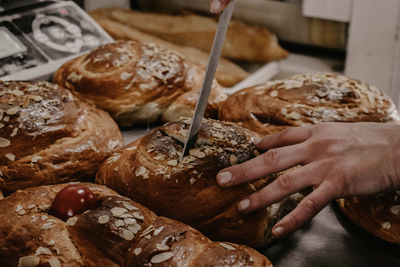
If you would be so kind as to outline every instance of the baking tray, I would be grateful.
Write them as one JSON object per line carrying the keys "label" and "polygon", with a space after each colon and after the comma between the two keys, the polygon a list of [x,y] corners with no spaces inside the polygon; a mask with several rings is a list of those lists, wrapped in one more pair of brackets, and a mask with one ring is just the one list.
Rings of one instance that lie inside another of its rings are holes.
{"label": "baking tray", "polygon": [[[263,254],[269,258],[275,267],[311,267],[315,266],[322,267],[391,267],[400,266],[400,245],[392,244],[379,239],[368,233],[355,225],[344,216],[338,209],[337,205],[333,203],[321,211],[315,218],[295,233],[268,246],[259,250]],[[129,144],[141,136],[148,133],[153,129],[153,125],[148,127],[144,127],[137,129],[122,129],[125,144]]]}

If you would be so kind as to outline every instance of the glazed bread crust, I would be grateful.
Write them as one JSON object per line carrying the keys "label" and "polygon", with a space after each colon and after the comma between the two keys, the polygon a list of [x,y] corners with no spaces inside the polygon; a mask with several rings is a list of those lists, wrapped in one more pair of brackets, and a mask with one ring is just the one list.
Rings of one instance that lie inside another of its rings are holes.
{"label": "glazed bread crust", "polygon": [[389,97],[383,92],[375,87],[364,82],[340,75],[327,73],[325,74],[298,75],[282,80],[273,81],[239,91],[229,97],[221,106],[219,113],[219,120],[234,122],[261,135],[266,135],[278,132],[288,127],[309,125],[321,122],[330,122],[334,121],[341,122],[385,122],[399,119],[397,109]]}
{"label": "glazed bread crust", "polygon": [[[156,122],[161,118],[165,121],[173,121],[178,119],[182,116],[189,116],[193,113],[197,100],[197,93],[201,88],[204,72],[200,67],[188,62],[176,53],[170,50],[166,50],[155,44],[143,44],[138,41],[121,41],[104,45],[87,54],[74,59],[64,64],[54,75],[54,81],[58,84],[68,88],[81,99],[93,103],[99,108],[106,110],[122,126],[130,126],[134,124]],[[216,116],[220,103],[226,99],[226,94],[222,92],[218,83],[214,82],[206,111],[206,116]]]}
{"label": "glazed bread crust", "polygon": [[93,178],[101,162],[115,150],[122,146],[122,136],[116,124],[107,113],[88,105],[74,97],[69,91],[49,82],[0,82],[0,190],[7,194],[16,190],[39,185],[58,183]]}
{"label": "glazed bread crust", "polygon": [[0,208],[3,214],[0,218],[0,265],[5,266],[50,266],[55,267],[62,266],[69,267],[84,266],[88,267],[95,266],[185,266],[189,267],[200,266],[258,266],[268,267],[272,266],[268,259],[251,248],[230,243],[222,242],[213,242],[194,229],[177,221],[157,216],[151,211],[143,206],[126,198],[103,186],[87,183],[81,183],[96,195],[100,203],[98,207],[75,216],[65,222],[49,214],[49,209],[57,193],[68,184],[64,184],[36,187],[16,192],[0,202]]}
{"label": "glazed bread crust", "polygon": [[248,184],[240,185],[230,188],[222,188],[216,182],[216,175],[218,171],[224,168],[253,158],[258,152],[252,143],[253,137],[250,132],[239,127],[212,120],[203,120],[195,147],[189,151],[189,155],[184,157],[183,162],[178,161],[182,150],[182,145],[189,128],[189,121],[171,123],[156,129],[150,133],[115,153],[105,161],[99,169],[96,179],[97,183],[105,185],[153,210],[158,214],[181,221],[194,227],[214,240],[222,240],[259,247],[264,245],[272,240],[271,229],[276,222],[295,207],[302,197],[298,195],[289,197],[278,203],[248,215],[240,214],[237,210],[236,205],[241,199],[264,186],[276,177],[272,176]]}

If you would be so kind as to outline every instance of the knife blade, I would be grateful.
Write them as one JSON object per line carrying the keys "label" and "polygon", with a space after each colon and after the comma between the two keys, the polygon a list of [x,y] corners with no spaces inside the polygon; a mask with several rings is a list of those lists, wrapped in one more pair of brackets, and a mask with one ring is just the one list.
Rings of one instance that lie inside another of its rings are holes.
{"label": "knife blade", "polygon": [[228,5],[220,16],[210,55],[199,98],[195,109],[194,114],[186,140],[184,146],[183,152],[181,156],[181,161],[186,154],[189,150],[194,144],[196,140],[199,129],[200,129],[201,121],[204,115],[215,74],[227,30],[233,12],[234,6],[234,0],[232,0]]}

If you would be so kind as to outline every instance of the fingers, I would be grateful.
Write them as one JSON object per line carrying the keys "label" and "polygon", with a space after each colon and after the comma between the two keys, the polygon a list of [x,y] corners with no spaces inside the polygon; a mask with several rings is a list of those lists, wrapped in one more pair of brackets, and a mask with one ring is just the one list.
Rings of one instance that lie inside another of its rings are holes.
{"label": "fingers", "polygon": [[227,168],[220,171],[217,176],[217,181],[220,185],[225,187],[243,183],[276,172],[284,170],[306,161],[307,156],[303,148],[305,146],[299,145],[288,146],[277,149],[272,149],[261,155],[253,159],[238,165]]}
{"label": "fingers", "polygon": [[260,190],[252,194],[246,199],[239,202],[238,207],[240,211],[248,213],[274,203],[282,199],[287,196],[297,192],[307,187],[317,184],[324,170],[318,167],[321,167],[313,163],[297,168],[284,174],[280,176],[274,181]]}
{"label": "fingers", "polygon": [[229,4],[230,0],[211,0],[210,3],[210,9],[211,13],[218,14],[222,12],[228,4]]}
{"label": "fingers", "polygon": [[266,136],[261,139],[257,140],[255,143],[256,146],[261,149],[266,150],[277,147],[286,146],[295,144],[303,142],[311,137],[312,131],[310,127],[292,127],[294,128],[289,128],[282,131],[276,134]]}
{"label": "fingers", "polygon": [[327,183],[323,183],[310,194],[301,201],[297,207],[274,226],[272,233],[275,237],[279,238],[295,231],[300,228],[303,224],[312,218],[323,208],[336,198],[335,191],[331,190],[331,186]]}

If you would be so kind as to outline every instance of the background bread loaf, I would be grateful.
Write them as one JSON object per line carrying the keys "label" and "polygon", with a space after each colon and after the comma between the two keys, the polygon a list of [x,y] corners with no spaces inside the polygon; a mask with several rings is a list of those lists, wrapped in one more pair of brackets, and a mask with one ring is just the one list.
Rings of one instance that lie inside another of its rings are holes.
{"label": "background bread loaf", "polygon": [[[181,45],[193,47],[209,52],[211,50],[213,39],[217,26],[217,21],[212,18],[191,14],[185,14],[177,15],[141,12],[125,9],[115,8],[113,9],[107,9],[108,16],[114,20],[137,29],[143,32],[157,36],[162,39]],[[232,20],[229,25],[221,56],[231,59],[255,62],[266,62],[284,58],[288,55],[287,51],[280,47],[276,35],[264,28],[248,25],[239,21]]]}
{"label": "background bread loaf", "polygon": [[[206,69],[209,57],[209,53],[203,51],[193,47],[179,45],[166,41],[155,36],[141,31],[125,23],[119,21],[115,18],[112,15],[113,8],[105,8],[88,12],[115,40],[133,40],[140,41],[144,43],[154,43],[159,45],[166,49],[172,50],[177,52],[187,60],[200,66],[205,69]],[[249,73],[234,63],[226,59],[221,57],[218,64],[215,77],[219,84],[226,87],[231,87],[245,78],[249,75]]]}
{"label": "background bread loaf", "polygon": [[101,162],[115,150],[122,146],[122,137],[117,125],[107,113],[84,103],[71,94],[68,90],[47,82],[6,82],[0,81],[0,190],[7,194],[16,190],[32,186],[65,182],[93,178]]}
{"label": "background bread loaf", "polygon": [[82,185],[90,189],[99,199],[98,207],[70,218],[65,222],[49,214],[49,210],[57,193],[66,186],[65,184],[36,187],[16,192],[0,202],[0,207],[3,216],[0,217],[0,266],[55,266],[72,267],[83,266],[87,267],[96,266],[175,266],[179,267],[218,266],[251,266],[268,267],[272,266],[268,259],[251,248],[230,243],[222,242],[213,242],[194,229],[176,221],[158,216],[143,206],[117,194],[108,188],[98,185],[86,183]]}
{"label": "background bread loaf", "polygon": [[[53,78],[56,83],[69,89],[83,100],[93,103],[99,108],[107,110],[120,126],[130,126],[134,124],[157,122],[161,117],[165,120],[177,120],[183,115],[192,116],[198,97],[193,97],[201,88],[204,72],[201,68],[187,61],[173,51],[166,50],[155,44],[145,44],[133,41],[121,41],[104,45],[87,54],[81,56],[66,63],[55,73]],[[217,115],[217,111],[221,102],[226,99],[226,94],[222,92],[218,83],[214,82],[206,111],[206,116]],[[172,112],[163,113],[170,108],[182,112]],[[180,109],[175,109],[176,105]]]}
{"label": "background bread loaf", "polygon": [[301,195],[297,194],[287,198],[275,204],[248,215],[240,214],[237,210],[236,205],[241,199],[272,181],[276,176],[267,177],[254,182],[229,188],[222,188],[216,182],[216,175],[218,171],[224,168],[253,158],[258,152],[252,142],[253,137],[248,131],[236,126],[232,126],[213,120],[203,120],[195,147],[179,162],[183,142],[189,128],[189,122],[183,121],[169,124],[158,128],[114,154],[105,161],[99,169],[96,179],[97,183],[103,184],[132,199],[150,208],[160,215],[176,219],[194,227],[214,240],[222,240],[259,247],[264,245],[272,240],[271,229],[276,222],[295,207],[301,199]]}

